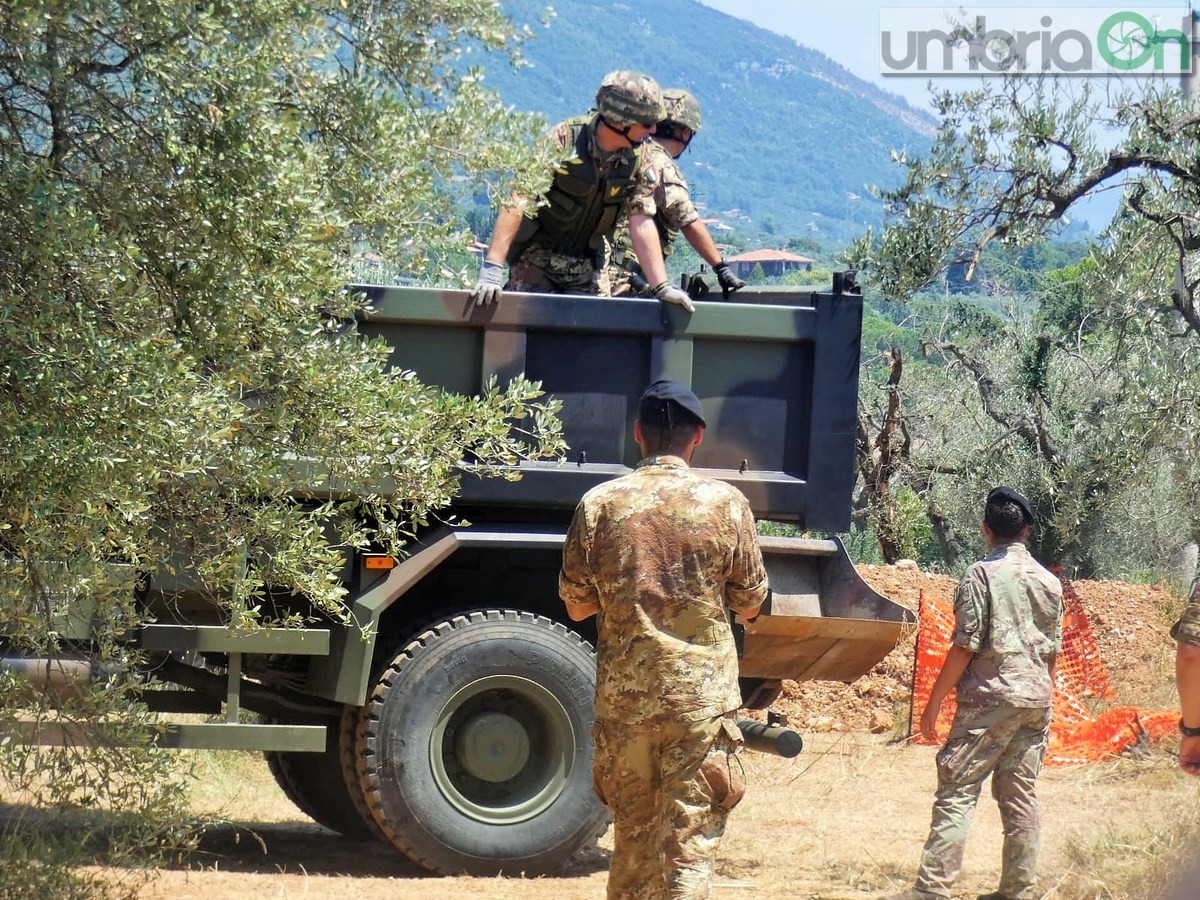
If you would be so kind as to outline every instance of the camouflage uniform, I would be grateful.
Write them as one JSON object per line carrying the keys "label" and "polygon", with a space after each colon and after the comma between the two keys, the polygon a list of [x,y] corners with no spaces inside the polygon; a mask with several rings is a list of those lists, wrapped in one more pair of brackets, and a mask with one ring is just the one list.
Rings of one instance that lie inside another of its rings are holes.
{"label": "camouflage uniform", "polygon": [[[644,292],[644,278],[633,249],[629,229],[630,215],[652,215],[658,229],[664,256],[668,255],[677,233],[701,218],[691,199],[687,182],[676,162],[663,148],[651,139],[643,144],[644,165],[657,176],[638,188],[627,202],[610,239],[606,242],[604,267],[599,280],[599,292],[605,296],[626,296]],[[640,284],[635,286],[632,274],[636,271]]]}
{"label": "camouflage uniform", "polygon": [[753,611],[764,601],[767,584],[752,514],[744,495],[728,485],[696,475],[679,456],[661,455],[644,458],[633,473],[591,489],[579,503],[565,542],[558,590],[566,603],[599,605],[594,782],[599,797],[614,812],[616,837],[608,884],[608,898],[631,900],[708,897],[714,859],[728,814],[745,790],[738,753],[742,738],[730,714],[741,705],[736,652],[727,611]]}
{"label": "camouflage uniform", "polygon": [[[550,135],[563,149],[572,151],[555,172],[550,186],[542,198],[547,202],[525,218],[506,256],[511,269],[506,289],[550,293],[597,293],[605,240],[611,234],[626,200],[635,192],[652,193],[657,172],[644,164],[641,144],[632,144],[611,152],[603,150],[596,138],[596,128],[602,123],[631,142],[630,129],[636,125],[649,127],[666,115],[661,90],[652,78],[630,70],[620,70],[607,74],[597,94],[594,113],[557,124]],[[652,200],[647,215],[654,215]]]}
{"label": "camouflage uniform", "polygon": [[992,794],[999,807],[1004,833],[1000,894],[1013,900],[1032,898],[1040,839],[1040,814],[1034,786],[1047,748],[1053,686],[1050,669],[1062,645],[1062,589],[1058,580],[1034,560],[1021,542],[1001,546],[969,568],[956,591],[953,643],[975,653],[956,686],[958,704],[951,732],[937,757],[938,783],[930,833],[923,850],[915,890],[932,896],[948,897],[960,869],[969,825],[985,779],[992,775]]}
{"label": "camouflage uniform", "polygon": [[[594,294],[598,292],[600,270],[604,255],[603,244],[583,253],[559,247],[539,234],[523,247],[511,264],[505,289],[525,292],[546,293]],[[637,147],[628,147],[606,154],[596,143],[594,133],[595,119],[589,125],[589,151],[601,179],[612,169],[633,166],[634,190],[642,194],[653,193],[658,174],[637,157],[643,152]],[[557,124],[549,135],[564,149],[572,142],[574,119]],[[647,214],[653,215],[653,201]]]}
{"label": "camouflage uniform", "polygon": [[599,289],[599,277],[595,258],[575,256],[535,240],[526,247],[518,258],[510,267],[505,289],[520,292],[566,294],[597,294]]}
{"label": "camouflage uniform", "polygon": [[1188,602],[1181,617],[1172,627],[1170,633],[1172,638],[1189,644],[1200,646],[1200,575],[1196,576],[1191,585]]}

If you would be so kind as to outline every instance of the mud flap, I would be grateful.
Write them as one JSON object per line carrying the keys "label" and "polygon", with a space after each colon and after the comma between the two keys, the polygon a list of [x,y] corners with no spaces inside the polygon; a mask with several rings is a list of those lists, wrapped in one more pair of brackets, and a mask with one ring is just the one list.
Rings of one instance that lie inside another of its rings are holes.
{"label": "mud flap", "polygon": [[769,604],[753,621],[734,620],[741,652],[740,671],[742,678],[853,681],[865,674],[894,648],[908,628],[915,626],[914,614],[868,587],[856,570],[838,539],[760,538],[772,590]]}

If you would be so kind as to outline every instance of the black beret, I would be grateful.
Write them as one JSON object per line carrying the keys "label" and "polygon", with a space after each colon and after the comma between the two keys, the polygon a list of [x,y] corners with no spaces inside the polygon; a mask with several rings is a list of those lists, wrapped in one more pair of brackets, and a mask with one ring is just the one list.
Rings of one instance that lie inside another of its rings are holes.
{"label": "black beret", "polygon": [[1007,502],[1015,503],[1023,512],[1027,523],[1032,524],[1034,520],[1032,509],[1028,500],[1020,493],[1014,489],[1006,486],[997,486],[988,493],[987,504],[999,504]]}
{"label": "black beret", "polygon": [[639,418],[643,423],[661,427],[697,423],[706,428],[707,426],[700,401],[692,391],[683,385],[669,380],[659,380],[649,385],[642,394],[639,401]]}

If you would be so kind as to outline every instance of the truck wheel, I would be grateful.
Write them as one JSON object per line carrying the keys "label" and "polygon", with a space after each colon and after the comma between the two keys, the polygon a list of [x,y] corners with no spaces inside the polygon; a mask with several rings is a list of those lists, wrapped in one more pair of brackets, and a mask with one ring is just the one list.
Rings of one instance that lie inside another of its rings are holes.
{"label": "truck wheel", "polygon": [[360,716],[357,738],[358,773],[371,814],[392,844],[427,869],[444,874],[541,874],[562,867],[576,851],[597,838],[607,825],[607,814],[592,792],[590,727],[596,670],[590,645],[559,623],[524,612],[488,609],[439,623],[407,644],[382,673]]}
{"label": "truck wheel", "polygon": [[263,754],[276,782],[291,802],[316,822],[353,840],[367,840],[381,836],[372,820],[364,818],[354,800],[351,787],[344,778],[340,747],[341,719],[334,718],[323,721],[327,728],[327,748],[323,753],[268,751]]}

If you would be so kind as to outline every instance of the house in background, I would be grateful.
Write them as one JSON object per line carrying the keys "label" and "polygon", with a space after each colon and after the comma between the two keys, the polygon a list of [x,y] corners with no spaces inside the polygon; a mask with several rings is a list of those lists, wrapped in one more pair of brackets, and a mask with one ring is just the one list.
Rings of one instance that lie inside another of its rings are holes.
{"label": "house in background", "polygon": [[761,266],[763,274],[769,277],[782,276],[786,271],[797,270],[812,271],[814,260],[803,256],[779,250],[760,249],[725,258],[725,260],[739,277],[746,278],[753,272],[756,266]]}

